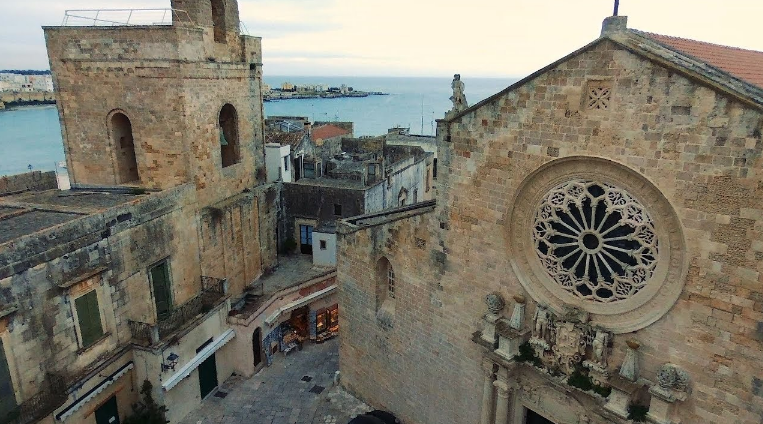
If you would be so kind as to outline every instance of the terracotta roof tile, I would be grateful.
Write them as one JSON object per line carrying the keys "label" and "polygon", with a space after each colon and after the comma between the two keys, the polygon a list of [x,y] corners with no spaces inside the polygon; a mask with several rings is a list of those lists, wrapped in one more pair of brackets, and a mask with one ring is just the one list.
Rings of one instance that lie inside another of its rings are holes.
{"label": "terracotta roof tile", "polygon": [[311,140],[315,141],[319,139],[327,139],[343,135],[349,134],[349,131],[345,129],[331,124],[327,124],[312,129]]}
{"label": "terracotta roof tile", "polygon": [[304,131],[290,132],[284,132],[272,130],[266,130],[265,137],[266,143],[277,143],[283,146],[288,145],[293,146],[291,147],[296,148],[302,140],[304,136]]}
{"label": "terracotta roof tile", "polygon": [[648,37],[667,47],[705,62],[753,85],[763,88],[763,52],[719,45],[705,42],[657,34],[651,33],[642,33]]}

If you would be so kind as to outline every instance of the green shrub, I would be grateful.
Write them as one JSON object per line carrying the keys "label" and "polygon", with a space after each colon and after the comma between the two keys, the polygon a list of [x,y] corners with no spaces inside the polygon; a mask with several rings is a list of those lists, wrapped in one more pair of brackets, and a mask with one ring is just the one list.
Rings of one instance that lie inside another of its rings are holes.
{"label": "green shrub", "polygon": [[585,391],[592,391],[596,393],[605,398],[609,396],[611,392],[611,388],[602,386],[594,383],[591,377],[582,373],[578,370],[576,370],[568,377],[567,383],[571,386],[579,388]]}
{"label": "green shrub", "polygon": [[538,367],[542,367],[542,361],[538,357],[529,342],[525,342],[519,346],[519,354],[514,356],[514,360],[521,362],[527,362]]}
{"label": "green shrub", "polygon": [[152,396],[152,385],[148,380],[144,380],[140,393],[143,394],[143,404],[133,408],[134,410],[134,414],[124,420],[124,424],[166,424],[170,422],[164,417],[167,410],[165,406],[156,403]]}
{"label": "green shrub", "polygon": [[591,378],[589,376],[582,374],[580,371],[576,370],[568,377],[567,384],[571,386],[576,387],[582,390],[587,391],[592,390],[594,385]]}
{"label": "green shrub", "polygon": [[628,419],[632,420],[635,422],[642,422],[646,421],[647,414],[649,410],[648,406],[639,405],[635,404],[630,404],[628,407]]}

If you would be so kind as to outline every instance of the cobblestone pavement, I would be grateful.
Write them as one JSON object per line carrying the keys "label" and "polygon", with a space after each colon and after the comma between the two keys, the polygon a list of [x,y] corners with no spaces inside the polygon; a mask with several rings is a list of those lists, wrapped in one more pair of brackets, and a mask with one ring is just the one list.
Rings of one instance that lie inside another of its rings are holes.
{"label": "cobblestone pavement", "polygon": [[[294,351],[285,357],[279,353],[275,357],[272,365],[263,369],[249,380],[234,375],[222,384],[217,394],[209,397],[183,420],[180,424],[201,424],[214,423],[239,424],[346,424],[352,417],[372,409],[332,383],[338,367],[338,338],[322,344],[306,344],[302,351]],[[217,397],[226,393],[225,398]]]}

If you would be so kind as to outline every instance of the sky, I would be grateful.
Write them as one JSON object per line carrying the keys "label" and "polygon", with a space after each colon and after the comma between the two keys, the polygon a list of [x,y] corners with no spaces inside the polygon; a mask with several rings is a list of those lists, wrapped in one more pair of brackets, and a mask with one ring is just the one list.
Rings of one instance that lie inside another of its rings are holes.
{"label": "sky", "polygon": [[[599,37],[602,19],[612,14],[613,0],[271,0],[238,0],[241,18],[250,35],[263,37],[263,62],[266,75],[347,76],[429,76],[446,77],[456,73],[473,77],[523,77]],[[620,15],[627,15],[629,28],[763,51],[763,34],[760,23],[763,12],[763,0],[620,0]],[[41,25],[61,25],[66,9],[168,8],[170,0],[0,0],[0,69],[49,69]]]}

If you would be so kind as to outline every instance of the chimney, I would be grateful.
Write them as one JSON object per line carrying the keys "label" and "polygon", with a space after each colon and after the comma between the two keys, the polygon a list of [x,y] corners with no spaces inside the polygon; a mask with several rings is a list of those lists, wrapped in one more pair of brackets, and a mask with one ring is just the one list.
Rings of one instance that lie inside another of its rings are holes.
{"label": "chimney", "polygon": [[303,125],[304,130],[309,137],[313,136],[312,135],[311,128],[311,122],[307,121],[304,121],[304,127]]}
{"label": "chimney", "polygon": [[601,37],[625,31],[627,30],[627,16],[612,16],[605,18],[602,24]]}

